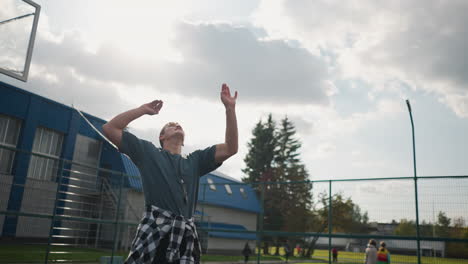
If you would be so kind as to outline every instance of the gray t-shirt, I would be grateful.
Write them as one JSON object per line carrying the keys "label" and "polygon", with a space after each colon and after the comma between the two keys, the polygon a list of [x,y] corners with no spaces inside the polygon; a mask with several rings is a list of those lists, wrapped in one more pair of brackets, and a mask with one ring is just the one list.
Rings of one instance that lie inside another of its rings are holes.
{"label": "gray t-shirt", "polygon": [[216,146],[214,145],[203,150],[197,150],[191,153],[186,158],[176,154],[172,154],[168,151],[154,146],[151,142],[137,138],[136,136],[124,130],[122,137],[120,148],[121,152],[128,155],[139,169],[141,176],[144,195],[146,205],[154,205],[158,207],[188,218],[192,217],[196,204],[198,196],[199,178],[204,175],[218,168],[222,163],[216,163],[215,156]]}

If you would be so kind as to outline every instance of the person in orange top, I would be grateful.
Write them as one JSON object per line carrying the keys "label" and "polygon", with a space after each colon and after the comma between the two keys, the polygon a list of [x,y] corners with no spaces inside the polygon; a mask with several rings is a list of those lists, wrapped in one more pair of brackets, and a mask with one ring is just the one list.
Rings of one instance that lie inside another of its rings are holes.
{"label": "person in orange top", "polygon": [[383,241],[381,242],[380,243],[380,247],[377,253],[377,264],[390,264],[390,253],[387,249],[386,247],[386,243]]}

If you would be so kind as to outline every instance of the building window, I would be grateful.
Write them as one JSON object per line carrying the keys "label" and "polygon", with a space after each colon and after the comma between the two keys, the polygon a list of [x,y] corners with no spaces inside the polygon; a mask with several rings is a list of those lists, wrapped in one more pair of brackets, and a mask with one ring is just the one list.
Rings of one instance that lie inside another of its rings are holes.
{"label": "building window", "polygon": [[247,193],[246,193],[244,188],[240,188],[240,192],[243,198],[245,199],[249,198],[248,197]]}
{"label": "building window", "polygon": [[225,183],[225,188],[227,193],[230,195],[232,195],[232,191],[230,187],[230,185],[226,184]]}
{"label": "building window", "polygon": [[32,155],[28,171],[28,178],[39,179],[37,180],[55,181],[57,175],[59,163],[58,158],[59,160],[62,148],[63,138],[63,134],[54,131],[43,127],[38,127],[35,134],[32,152],[35,154],[40,154],[47,157]]}
{"label": "building window", "polygon": [[16,148],[21,126],[21,121],[15,118],[7,117],[9,116],[0,115],[0,169],[0,173],[7,174],[11,174],[12,167],[15,155],[15,151],[3,148],[1,146]]}
{"label": "building window", "polygon": [[216,186],[214,184],[213,180],[211,178],[207,178],[207,182],[209,183],[209,188],[214,191],[216,191]]}
{"label": "building window", "polygon": [[101,149],[101,142],[95,139],[91,138],[81,135],[77,135],[73,157],[73,161],[87,166],[81,166],[77,164],[72,164],[72,176],[75,178],[80,179],[80,181],[75,184],[89,189],[94,189],[98,188],[97,182],[96,182],[98,174],[98,168],[100,163]]}
{"label": "building window", "polygon": [[80,135],[77,135],[74,154],[73,159],[74,162],[83,163],[97,168],[99,165],[101,150],[101,142],[95,139]]}

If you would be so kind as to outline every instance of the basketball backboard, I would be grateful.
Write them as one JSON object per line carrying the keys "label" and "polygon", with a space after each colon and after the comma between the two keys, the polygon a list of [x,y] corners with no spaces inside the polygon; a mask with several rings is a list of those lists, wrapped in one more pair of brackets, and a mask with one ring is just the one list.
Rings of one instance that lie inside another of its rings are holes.
{"label": "basketball backboard", "polygon": [[2,4],[0,11],[0,73],[1,73],[25,82],[27,81],[38,23],[40,11],[39,5],[30,0],[1,0]]}

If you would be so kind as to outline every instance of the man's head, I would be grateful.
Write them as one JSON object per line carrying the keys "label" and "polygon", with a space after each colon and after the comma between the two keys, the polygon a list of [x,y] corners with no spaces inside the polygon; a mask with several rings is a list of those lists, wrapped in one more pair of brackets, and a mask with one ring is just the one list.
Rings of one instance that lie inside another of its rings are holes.
{"label": "man's head", "polygon": [[177,138],[181,139],[183,145],[185,134],[182,128],[179,123],[175,122],[170,122],[163,126],[163,127],[160,132],[159,139],[162,148],[164,148],[164,142],[167,140]]}

